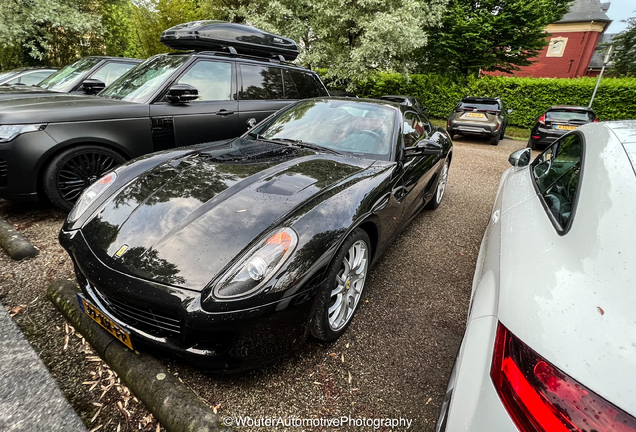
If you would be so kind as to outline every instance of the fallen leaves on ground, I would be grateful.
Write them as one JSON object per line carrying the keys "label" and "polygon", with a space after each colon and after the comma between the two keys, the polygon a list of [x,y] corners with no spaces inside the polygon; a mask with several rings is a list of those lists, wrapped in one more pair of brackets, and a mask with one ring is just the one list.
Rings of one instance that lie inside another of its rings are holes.
{"label": "fallen leaves on ground", "polygon": [[18,305],[11,309],[10,309],[9,313],[10,317],[14,317],[16,315],[22,310],[28,306],[24,305]]}

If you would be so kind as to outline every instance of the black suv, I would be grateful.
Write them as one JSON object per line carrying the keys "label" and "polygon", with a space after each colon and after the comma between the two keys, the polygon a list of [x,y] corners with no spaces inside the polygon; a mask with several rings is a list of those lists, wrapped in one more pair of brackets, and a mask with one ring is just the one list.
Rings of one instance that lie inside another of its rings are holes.
{"label": "black suv", "polygon": [[98,96],[65,95],[5,100],[0,100],[0,198],[36,200],[42,191],[58,208],[69,209],[87,186],[113,168],[129,159],[152,152],[239,136],[249,127],[296,100],[329,95],[317,74],[284,60],[282,56],[266,56],[259,51],[254,55],[239,54],[233,47],[229,52],[209,51],[163,54],[152,57],[128,72],[102,92]]}
{"label": "black suv", "polygon": [[595,112],[592,108],[579,106],[568,106],[560,105],[558,106],[552,106],[543,114],[537,119],[531,131],[531,135],[528,142],[528,146],[534,150],[539,146],[547,146],[565,134],[584,124],[592,122],[598,122]]}
{"label": "black suv", "polygon": [[507,110],[502,100],[498,98],[472,97],[465,97],[461,101],[455,108],[453,112],[448,119],[447,124],[447,129],[452,139],[455,134],[474,135],[489,137],[491,145],[497,145],[504,136],[506,128],[508,124],[508,115],[513,110]]}
{"label": "black suv", "polygon": [[143,61],[139,59],[101,56],[88,56],[80,59],[45,77],[30,85],[13,85],[0,87],[0,99],[14,99],[18,97],[39,97],[43,94],[68,93],[73,94],[86,94],[93,95],[98,93],[135,66]]}

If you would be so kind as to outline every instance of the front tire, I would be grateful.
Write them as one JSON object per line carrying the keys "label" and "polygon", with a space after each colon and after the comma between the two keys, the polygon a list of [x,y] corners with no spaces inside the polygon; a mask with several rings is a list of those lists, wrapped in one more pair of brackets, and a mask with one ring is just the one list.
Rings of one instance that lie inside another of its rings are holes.
{"label": "front tire", "polygon": [[71,148],[61,152],[52,159],[44,171],[42,183],[45,194],[54,205],[62,210],[70,211],[84,189],[108,172],[126,161],[122,155],[110,149],[95,145],[84,145],[77,147]]}
{"label": "front tire", "polygon": [[359,303],[365,283],[370,262],[370,239],[364,230],[357,228],[350,234],[336,254],[328,270],[325,282],[318,294],[317,305],[314,315],[311,332],[314,337],[323,341],[334,341],[342,335],[350,323]]}

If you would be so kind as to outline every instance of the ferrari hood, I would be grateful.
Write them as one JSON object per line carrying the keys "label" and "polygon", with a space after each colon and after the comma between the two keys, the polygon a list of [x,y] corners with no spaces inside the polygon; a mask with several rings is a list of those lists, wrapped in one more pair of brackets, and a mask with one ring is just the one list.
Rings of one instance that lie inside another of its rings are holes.
{"label": "ferrari hood", "polygon": [[137,177],[109,199],[105,205],[81,230],[91,250],[107,265],[117,270],[143,278],[184,288],[200,291],[236,256],[269,229],[285,223],[285,216],[327,188],[371,165],[372,161],[342,156],[322,154],[309,150],[239,138],[229,143],[208,148],[163,163]]}
{"label": "ferrari hood", "polygon": [[149,115],[149,109],[147,105],[104,98],[95,96],[40,93],[36,92],[28,95],[23,94],[19,95],[9,93],[4,96],[0,93],[0,124],[6,125],[17,124],[49,123],[87,121],[142,117]]}

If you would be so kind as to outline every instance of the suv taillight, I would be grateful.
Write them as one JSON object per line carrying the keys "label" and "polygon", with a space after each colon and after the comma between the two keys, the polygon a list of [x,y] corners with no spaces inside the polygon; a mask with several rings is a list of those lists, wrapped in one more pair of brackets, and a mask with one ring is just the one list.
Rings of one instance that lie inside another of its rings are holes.
{"label": "suv taillight", "polygon": [[539,117],[538,122],[541,124],[545,125],[545,121],[546,117],[544,113],[543,115]]}
{"label": "suv taillight", "polygon": [[605,432],[636,432],[636,419],[603,399],[553,366],[511,333],[507,328],[500,323],[497,330],[491,374],[495,387],[508,413],[521,432],[580,432],[588,431]]}

